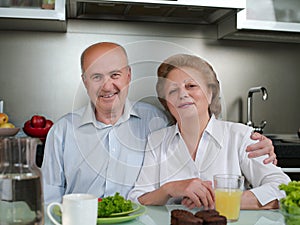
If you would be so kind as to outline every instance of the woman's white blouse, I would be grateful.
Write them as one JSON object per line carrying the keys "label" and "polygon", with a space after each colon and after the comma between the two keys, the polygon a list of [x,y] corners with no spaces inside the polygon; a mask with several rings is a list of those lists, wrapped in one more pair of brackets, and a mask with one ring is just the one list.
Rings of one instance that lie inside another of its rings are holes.
{"label": "woman's white blouse", "polygon": [[[288,183],[290,180],[288,176],[282,172],[281,168],[271,164],[264,165],[263,161],[267,156],[249,159],[246,151],[246,147],[254,142],[250,137],[252,128],[242,124],[217,120],[213,116],[204,132],[199,144],[195,160],[192,159],[176,125],[159,130],[149,135],[144,163],[134,188],[129,194],[129,198],[134,201],[138,202],[137,198],[145,193],[150,192],[158,188],[165,183],[172,181],[198,177],[203,180],[213,180],[213,175],[225,173],[243,175],[245,178],[245,188],[250,188],[261,204],[264,205],[275,199],[280,199],[286,195],[278,189],[278,185],[282,183]],[[174,203],[175,199],[169,199],[168,204]]]}

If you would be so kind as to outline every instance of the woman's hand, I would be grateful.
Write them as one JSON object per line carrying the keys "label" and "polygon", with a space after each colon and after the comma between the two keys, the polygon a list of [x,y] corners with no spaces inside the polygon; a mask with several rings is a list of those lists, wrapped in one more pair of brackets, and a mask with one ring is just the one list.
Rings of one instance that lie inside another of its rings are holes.
{"label": "woman's hand", "polygon": [[171,197],[184,197],[181,203],[187,207],[191,209],[195,207],[215,208],[214,207],[214,203],[215,199],[214,192],[212,187],[212,183],[209,181],[202,181],[201,179],[197,178],[194,178],[185,180],[178,181],[174,181],[167,184],[166,186],[169,190],[167,191]]}
{"label": "woman's hand", "polygon": [[198,178],[193,178],[191,179],[172,181],[166,183],[159,188],[153,191],[144,194],[138,198],[139,204],[148,205],[165,205],[169,199],[173,197],[176,198],[183,198],[182,204],[183,204],[190,208],[199,207],[211,208],[212,210],[214,207],[214,203],[215,199],[214,192],[212,186],[212,181],[203,181]]}
{"label": "woman's hand", "polygon": [[249,158],[253,158],[261,156],[267,154],[270,156],[264,160],[264,162],[265,164],[272,163],[275,165],[277,165],[277,160],[276,155],[274,151],[274,147],[271,140],[263,135],[256,132],[251,135],[251,139],[256,140],[260,140],[257,143],[249,145],[246,150],[247,152],[251,152],[248,155]]}

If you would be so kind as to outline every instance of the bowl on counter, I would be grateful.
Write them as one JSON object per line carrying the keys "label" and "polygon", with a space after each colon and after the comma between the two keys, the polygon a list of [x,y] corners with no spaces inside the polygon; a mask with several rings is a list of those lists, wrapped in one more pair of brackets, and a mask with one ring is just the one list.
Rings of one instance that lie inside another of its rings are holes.
{"label": "bowl on counter", "polygon": [[14,136],[19,132],[20,128],[0,128],[0,138],[1,136],[4,137]]}
{"label": "bowl on counter", "polygon": [[288,208],[282,205],[280,205],[280,211],[284,218],[284,220],[286,225],[299,225],[300,223],[300,212],[299,207],[296,207],[294,211],[292,207],[290,207]]}

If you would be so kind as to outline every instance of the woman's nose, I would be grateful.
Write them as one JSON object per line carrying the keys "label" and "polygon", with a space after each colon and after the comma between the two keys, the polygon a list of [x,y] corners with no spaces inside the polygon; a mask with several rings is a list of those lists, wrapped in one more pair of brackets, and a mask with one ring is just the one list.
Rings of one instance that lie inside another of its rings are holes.
{"label": "woman's nose", "polygon": [[188,93],[187,92],[184,88],[180,88],[179,93],[179,98],[182,99],[188,97]]}

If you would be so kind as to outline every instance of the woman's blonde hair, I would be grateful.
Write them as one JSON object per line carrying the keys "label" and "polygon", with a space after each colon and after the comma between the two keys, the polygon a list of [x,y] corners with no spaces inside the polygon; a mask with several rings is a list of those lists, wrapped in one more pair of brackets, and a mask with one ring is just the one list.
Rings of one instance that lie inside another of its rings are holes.
{"label": "woman's blonde hair", "polygon": [[165,60],[159,67],[157,71],[158,79],[156,86],[157,95],[159,100],[168,112],[169,111],[166,100],[164,95],[165,91],[165,82],[168,75],[173,69],[186,67],[194,69],[198,71],[202,79],[204,78],[204,82],[207,88],[212,91],[212,98],[211,103],[209,106],[209,113],[210,117],[213,114],[218,118],[221,112],[220,93],[220,86],[215,72],[210,64],[201,58],[197,56],[185,54],[178,54],[170,57]]}

